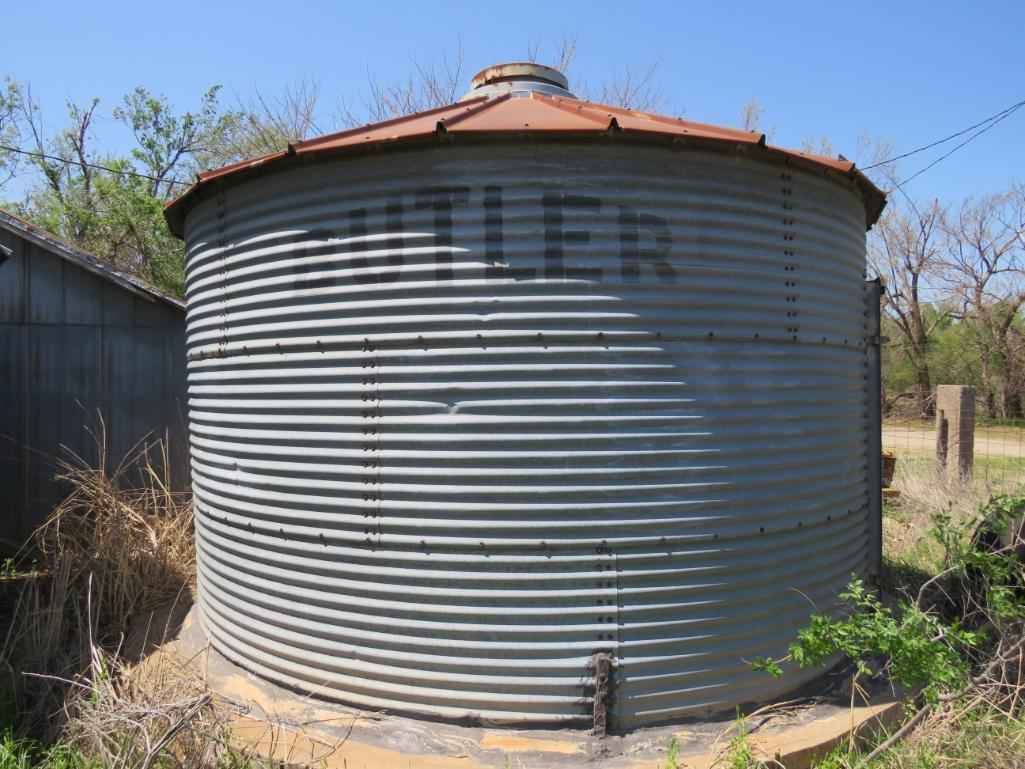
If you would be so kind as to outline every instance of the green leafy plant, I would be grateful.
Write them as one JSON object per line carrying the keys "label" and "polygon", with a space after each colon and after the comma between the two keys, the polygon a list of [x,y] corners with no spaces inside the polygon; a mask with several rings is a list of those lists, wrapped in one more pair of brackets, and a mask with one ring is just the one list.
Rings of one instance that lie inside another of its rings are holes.
{"label": "green leafy plant", "polygon": [[[1025,493],[993,495],[972,514],[953,515],[949,508],[932,515],[929,538],[939,546],[938,573],[899,587],[904,599],[888,606],[855,575],[839,598],[847,609],[838,617],[816,612],[779,660],[760,656],[751,665],[779,678],[788,664],[803,668],[819,666],[835,655],[844,655],[855,664],[856,677],[883,675],[905,687],[919,690],[921,697],[907,699],[905,722],[892,733],[879,736],[879,744],[863,757],[853,743],[823,760],[822,769],[841,769],[852,765],[890,768],[947,766],[945,757],[953,753],[971,762],[983,754],[999,755],[1000,761],[988,765],[1007,765],[1006,755],[1017,755],[1020,731],[1008,730],[1008,725],[1019,723],[1022,664],[1025,656]],[[908,733],[926,723],[931,742],[921,742],[897,754],[893,749]],[[981,731],[995,734],[993,741],[979,735],[964,739],[963,727],[979,712],[987,714]],[[948,734],[941,730],[946,718],[957,727]]]}
{"label": "green leafy plant", "polygon": [[667,745],[666,752],[665,769],[678,769],[679,765],[679,744],[676,736],[674,734],[669,740]]}
{"label": "green leafy plant", "polygon": [[755,757],[754,750],[749,739],[749,732],[746,720],[738,707],[735,722],[737,734],[731,739],[725,758],[725,769],[752,769],[760,765]]}
{"label": "green leafy plant", "polygon": [[[855,664],[859,674],[869,676],[884,669],[894,681],[905,687],[921,687],[927,701],[935,701],[942,689],[962,685],[967,681],[970,663],[965,651],[980,644],[984,638],[983,634],[963,629],[957,621],[946,626],[935,616],[910,603],[901,603],[898,616],[873,593],[866,588],[862,579],[853,575],[846,591],[839,596],[851,611],[847,616],[839,619],[820,613],[813,614],[809,625],[798,632],[796,640],[790,644],[787,656],[781,660],[758,658],[752,665],[776,677],[783,676],[782,662],[791,662],[802,668],[818,667],[834,654],[843,654]],[[886,660],[880,665],[873,665],[880,659]]]}

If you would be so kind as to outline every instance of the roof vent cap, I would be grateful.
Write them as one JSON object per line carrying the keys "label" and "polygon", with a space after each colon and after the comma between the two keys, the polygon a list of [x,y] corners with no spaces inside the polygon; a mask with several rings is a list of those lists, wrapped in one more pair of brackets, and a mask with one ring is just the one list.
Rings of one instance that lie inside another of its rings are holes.
{"label": "roof vent cap", "polygon": [[568,80],[562,72],[550,67],[530,62],[518,62],[495,65],[487,68],[476,74],[471,81],[471,90],[461,100],[475,99],[483,96],[489,98],[505,94],[516,96],[528,96],[531,92],[557,96],[575,97],[568,89]]}

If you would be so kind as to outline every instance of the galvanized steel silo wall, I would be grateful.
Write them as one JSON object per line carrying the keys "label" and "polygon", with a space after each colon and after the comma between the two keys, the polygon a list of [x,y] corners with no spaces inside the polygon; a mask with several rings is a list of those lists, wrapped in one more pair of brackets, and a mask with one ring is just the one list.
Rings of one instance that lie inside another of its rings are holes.
{"label": "galvanized steel silo wall", "polygon": [[[743,661],[782,653],[814,603],[825,606],[868,558],[868,463],[864,209],[853,189],[823,175],[736,154],[634,145],[511,143],[434,147],[326,160],[225,187],[195,206],[187,218],[189,382],[202,622],[217,650],[268,679],[362,707],[493,722],[591,722],[596,688],[614,704],[611,716],[622,728],[718,710],[774,696],[815,674],[797,671],[777,682]],[[611,692],[596,686],[592,655],[612,656]]]}

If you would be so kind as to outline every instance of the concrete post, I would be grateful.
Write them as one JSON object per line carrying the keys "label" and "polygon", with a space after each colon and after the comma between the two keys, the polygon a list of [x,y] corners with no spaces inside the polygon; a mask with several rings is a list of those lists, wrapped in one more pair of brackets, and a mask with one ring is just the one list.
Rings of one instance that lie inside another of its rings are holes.
{"label": "concrete post", "polygon": [[941,385],[937,387],[936,404],[936,423],[937,439],[936,446],[938,470],[951,482],[961,483],[970,481],[972,477],[975,421],[975,394],[974,387],[957,385]]}

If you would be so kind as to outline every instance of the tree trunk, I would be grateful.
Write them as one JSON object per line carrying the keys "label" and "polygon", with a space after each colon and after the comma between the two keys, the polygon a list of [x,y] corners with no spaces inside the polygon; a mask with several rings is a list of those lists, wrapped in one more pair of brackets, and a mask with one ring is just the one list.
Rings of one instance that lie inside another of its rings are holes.
{"label": "tree trunk", "polygon": [[935,411],[931,385],[931,378],[928,368],[924,364],[920,366],[916,365],[916,408],[919,418],[923,420],[927,420],[934,416]]}
{"label": "tree trunk", "polygon": [[997,409],[995,395],[993,391],[987,387],[985,394],[985,405],[987,416],[991,419],[997,419]]}
{"label": "tree trunk", "polygon": [[1004,419],[1015,420],[1022,419],[1021,397],[1017,387],[1011,381],[1006,381],[1002,393],[1002,410]]}

